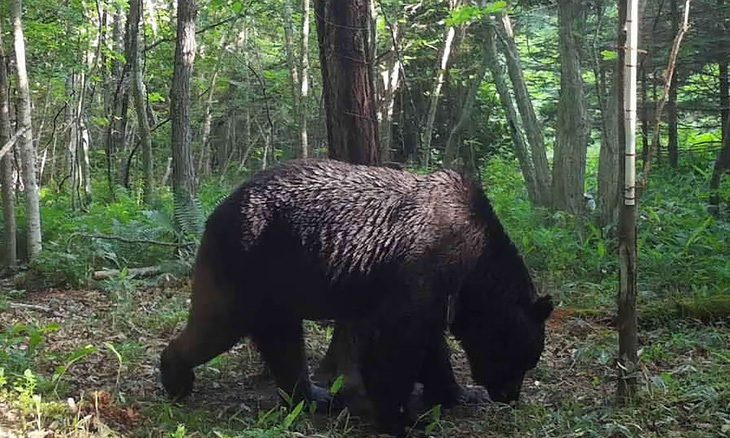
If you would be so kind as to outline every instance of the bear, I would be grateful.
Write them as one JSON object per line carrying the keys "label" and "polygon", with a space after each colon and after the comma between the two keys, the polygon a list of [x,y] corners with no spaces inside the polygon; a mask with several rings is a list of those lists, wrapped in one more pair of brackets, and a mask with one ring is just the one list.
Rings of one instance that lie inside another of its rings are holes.
{"label": "bear", "polygon": [[518,399],[525,372],[535,367],[544,349],[545,323],[553,308],[550,296],[539,297],[523,259],[502,226],[479,184],[449,170],[422,175],[389,168],[348,164],[327,159],[293,160],[257,173],[221,202],[208,218],[196,257],[190,313],[185,329],[161,352],[161,384],[175,401],[192,392],[194,377],[193,368],[232,348],[243,336],[251,336],[279,386],[297,400],[329,402],[329,392],[311,381],[304,354],[302,321],[328,319],[352,326],[356,358],[366,393],[374,407],[378,430],[401,436],[409,422],[404,408],[416,381],[422,382],[430,403],[449,402],[457,391],[444,334],[449,328],[465,350],[474,381],[486,389],[494,401],[510,402]]}

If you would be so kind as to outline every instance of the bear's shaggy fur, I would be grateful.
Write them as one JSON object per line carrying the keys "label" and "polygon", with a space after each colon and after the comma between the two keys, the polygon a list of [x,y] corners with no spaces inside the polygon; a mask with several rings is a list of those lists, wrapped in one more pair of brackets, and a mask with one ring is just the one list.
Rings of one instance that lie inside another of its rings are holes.
{"label": "bear's shaggy fur", "polygon": [[244,336],[252,336],[280,387],[299,399],[324,400],[327,392],[311,383],[305,361],[302,334],[302,319],[335,319],[352,325],[365,389],[376,410],[379,428],[401,435],[407,419],[402,411],[415,381],[421,381],[432,402],[447,401],[454,393],[455,384],[444,339],[448,313],[453,320],[451,330],[465,348],[475,381],[486,387],[492,398],[503,402],[517,399],[525,371],[536,365],[544,345],[544,322],[553,308],[549,297],[538,298],[526,266],[498,220],[480,187],[449,171],[418,175],[398,170],[355,165],[326,160],[293,161],[258,173],[221,203],[209,217],[196,260],[191,310],[185,330],[163,351],[161,365],[163,385],[172,397],[179,398],[192,391],[194,367],[229,349]]}

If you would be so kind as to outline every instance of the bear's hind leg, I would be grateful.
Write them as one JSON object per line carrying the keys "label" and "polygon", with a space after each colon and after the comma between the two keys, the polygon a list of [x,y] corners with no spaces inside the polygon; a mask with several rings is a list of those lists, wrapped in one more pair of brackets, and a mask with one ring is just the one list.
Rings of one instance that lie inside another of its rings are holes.
{"label": "bear's hind leg", "polygon": [[403,316],[390,323],[379,323],[375,329],[365,324],[357,329],[358,342],[361,346],[360,354],[361,372],[366,391],[376,410],[377,427],[380,431],[399,436],[405,435],[405,427],[411,424],[405,409],[418,374],[418,366],[423,360],[425,349],[424,339],[430,337],[421,324],[417,324],[412,318]]}
{"label": "bear's hind leg", "polygon": [[301,319],[293,319],[284,321],[280,320],[257,324],[251,329],[251,335],[254,341],[274,376],[277,386],[289,395],[296,402],[303,400],[327,404],[332,400],[326,389],[314,385],[310,380],[305,358],[302,323]]}

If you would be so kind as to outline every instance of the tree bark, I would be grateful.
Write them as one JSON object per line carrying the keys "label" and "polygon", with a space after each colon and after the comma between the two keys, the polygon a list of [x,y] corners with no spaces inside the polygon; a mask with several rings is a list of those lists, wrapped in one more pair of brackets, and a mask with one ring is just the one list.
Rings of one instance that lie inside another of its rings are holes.
{"label": "tree bark", "polygon": [[132,91],[138,122],[142,152],[143,174],[143,199],[146,204],[151,204],[154,196],[153,173],[153,162],[151,132],[147,115],[143,77],[140,60],[139,28],[141,24],[142,0],[129,0],[130,5],[127,30],[129,34],[129,43],[131,58],[127,60],[131,63]]}
{"label": "tree bark", "polygon": [[195,34],[196,4],[195,0],[178,0],[177,23],[177,34],[171,96],[172,142],[172,180],[174,200],[176,205],[181,205],[185,208],[195,208],[195,177],[191,149],[192,132],[190,118],[191,99],[190,94],[190,85],[194,63],[196,47]]}
{"label": "tree bark", "polygon": [[583,212],[583,203],[587,147],[590,129],[581,73],[579,41],[577,37],[582,19],[584,5],[581,0],[560,0],[558,10],[560,33],[561,86],[558,107],[558,116],[552,184],[552,203],[554,208],[576,214]]}
{"label": "tree bark", "polygon": [[22,0],[12,0],[11,13],[13,29],[13,38],[16,66],[17,94],[18,92],[17,112],[18,130],[23,130],[24,134],[19,137],[18,146],[22,156],[22,164],[26,204],[26,222],[28,257],[31,261],[40,253],[42,245],[40,212],[39,207],[39,200],[40,196],[36,173],[36,152],[33,146],[30,94],[25,55],[25,45],[22,21]]}
{"label": "tree bark", "polygon": [[372,61],[368,41],[369,0],[354,0],[345,2],[338,0],[317,0],[315,4],[325,106],[327,118],[327,132],[329,157],[353,163],[368,164],[378,164],[378,142],[377,123],[369,65]]}
{"label": "tree bark", "polygon": [[[13,272],[17,267],[17,252],[16,229],[14,206],[14,188],[12,158],[12,153],[6,153],[0,160],[0,183],[2,187],[3,217],[4,221],[3,238],[5,245],[3,252],[7,267]],[[11,137],[11,128],[9,112],[9,98],[8,94],[9,84],[9,79],[6,66],[7,62],[2,39],[3,33],[0,22],[0,145],[5,145]]]}
{"label": "tree bark", "polygon": [[495,31],[492,25],[487,24],[485,32],[485,40],[484,47],[486,59],[501,103],[505,111],[510,130],[516,156],[520,165],[527,189],[529,198],[533,204],[537,204],[538,195],[537,180],[534,168],[520,124],[519,116],[516,110],[507,84],[504,78],[504,71],[497,57],[495,38]]}
{"label": "tree bark", "polygon": [[310,0],[302,0],[301,48],[300,51],[300,62],[301,72],[300,76],[299,115],[300,153],[302,158],[307,158],[309,155],[309,149],[307,119],[309,107],[309,44],[310,22]]}
{"label": "tree bark", "polygon": [[[667,108],[668,128],[668,158],[670,166],[675,169],[678,168],[678,119],[677,96],[678,83],[677,74],[672,74]],[[679,13],[677,0],[671,0],[671,17],[673,30],[675,35],[679,33]]]}
{"label": "tree bark", "polygon": [[512,83],[515,99],[520,113],[527,139],[536,181],[536,204],[542,206],[550,205],[551,178],[548,159],[541,126],[537,118],[522,70],[520,57],[514,37],[514,33],[508,15],[503,12],[500,23],[500,29],[501,39],[509,76]]}
{"label": "tree bark", "polygon": [[[438,107],[439,100],[444,81],[456,29],[452,26],[447,26],[444,32],[443,41],[443,45],[439,54],[436,69],[437,74],[434,83],[430,96],[429,105],[426,122],[421,137],[421,144],[424,151],[424,164],[427,168],[430,164],[431,147],[433,128]],[[457,6],[457,0],[449,0],[449,9],[452,10]]]}

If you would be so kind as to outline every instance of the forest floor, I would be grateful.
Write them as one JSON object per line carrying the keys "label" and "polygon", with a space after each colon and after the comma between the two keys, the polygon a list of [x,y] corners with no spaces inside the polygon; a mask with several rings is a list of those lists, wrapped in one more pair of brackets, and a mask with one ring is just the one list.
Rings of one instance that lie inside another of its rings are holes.
{"label": "forest floor", "polygon": [[[247,341],[198,369],[194,393],[181,404],[171,404],[164,395],[159,381],[158,360],[161,349],[184,324],[190,290],[179,285],[172,287],[120,288],[126,291],[109,293],[93,290],[51,290],[19,294],[0,304],[0,368],[6,368],[0,375],[0,437],[46,437],[254,437],[293,436],[360,437],[373,435],[372,423],[345,410],[322,416],[280,406],[271,379],[262,376],[263,366],[255,349]],[[585,314],[560,307],[549,321],[547,347],[537,371],[525,381],[522,403],[516,408],[500,405],[463,406],[430,417],[429,436],[463,437],[730,437],[730,326],[677,320],[642,330],[640,341],[643,347],[639,395],[627,406],[617,407],[614,397],[616,383],[614,362],[616,339],[609,311]],[[314,364],[327,348],[327,328],[307,323],[307,347]],[[452,358],[460,381],[469,383],[468,365],[457,347]]]}

